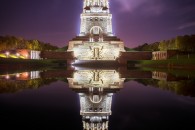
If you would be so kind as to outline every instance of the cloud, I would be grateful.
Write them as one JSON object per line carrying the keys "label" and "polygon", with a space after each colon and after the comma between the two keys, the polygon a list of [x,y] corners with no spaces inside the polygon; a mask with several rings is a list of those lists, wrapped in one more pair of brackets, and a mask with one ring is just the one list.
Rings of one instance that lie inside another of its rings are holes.
{"label": "cloud", "polygon": [[148,5],[148,8],[144,8],[143,10],[146,14],[155,15],[159,15],[163,13],[165,8],[164,9],[163,5],[159,4],[154,5],[156,4],[152,5]]}
{"label": "cloud", "polygon": [[178,30],[182,30],[187,28],[194,27],[195,26],[195,22],[189,22],[191,23],[186,23],[178,27]]}
{"label": "cloud", "polygon": [[148,0],[114,0],[122,6],[121,11],[130,12],[137,8],[138,7],[142,4],[146,2]]}
{"label": "cloud", "polygon": [[119,4],[121,7],[120,12],[128,12],[130,13],[135,11],[138,10],[145,14],[155,15],[159,15],[159,14],[163,13],[164,9],[164,3],[160,0],[115,0],[115,2]]}

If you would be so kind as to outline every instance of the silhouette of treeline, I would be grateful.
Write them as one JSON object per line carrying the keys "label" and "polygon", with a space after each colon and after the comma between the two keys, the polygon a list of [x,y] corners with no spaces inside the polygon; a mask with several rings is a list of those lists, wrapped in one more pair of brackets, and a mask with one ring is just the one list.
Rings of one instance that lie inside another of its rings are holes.
{"label": "silhouette of treeline", "polygon": [[177,37],[170,40],[164,40],[160,42],[156,42],[151,44],[146,43],[137,47],[133,48],[134,50],[139,51],[161,51],[172,50],[176,50],[188,52],[195,52],[195,35],[186,35],[184,36],[177,36]]}
{"label": "silhouette of treeline", "polygon": [[0,50],[7,50],[22,49],[27,49],[40,51],[47,50],[57,50],[58,48],[59,47],[49,44],[51,43],[46,43],[36,40],[25,40],[25,39],[12,36],[0,36]]}

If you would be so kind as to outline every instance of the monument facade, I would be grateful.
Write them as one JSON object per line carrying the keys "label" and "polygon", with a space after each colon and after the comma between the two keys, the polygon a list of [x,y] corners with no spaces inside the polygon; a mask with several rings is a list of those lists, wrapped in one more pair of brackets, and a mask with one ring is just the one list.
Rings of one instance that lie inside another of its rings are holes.
{"label": "monument facade", "polygon": [[110,13],[109,0],[84,0],[83,5],[83,11],[81,15],[81,19],[80,34],[74,38],[70,41],[69,40],[68,52],[73,52],[75,60],[116,60],[120,57],[120,52],[125,52],[124,47],[124,43],[120,39],[115,36],[114,36],[112,28],[112,14]]}

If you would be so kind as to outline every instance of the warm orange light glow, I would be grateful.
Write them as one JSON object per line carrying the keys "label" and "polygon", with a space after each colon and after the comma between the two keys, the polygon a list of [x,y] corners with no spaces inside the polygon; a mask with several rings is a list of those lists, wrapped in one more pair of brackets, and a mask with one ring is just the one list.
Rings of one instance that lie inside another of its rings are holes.
{"label": "warm orange light glow", "polygon": [[16,76],[18,80],[28,80],[29,78],[29,73],[27,72],[22,72],[24,73],[20,73],[18,78],[16,74]]}
{"label": "warm orange light glow", "polygon": [[17,54],[18,52],[19,56],[17,56],[23,59],[27,59],[29,56],[29,50],[24,49],[18,50]]}

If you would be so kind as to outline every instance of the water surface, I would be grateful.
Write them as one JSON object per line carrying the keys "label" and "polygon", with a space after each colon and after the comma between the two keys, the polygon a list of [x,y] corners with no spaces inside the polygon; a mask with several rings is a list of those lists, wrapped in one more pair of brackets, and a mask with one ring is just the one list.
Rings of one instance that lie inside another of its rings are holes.
{"label": "water surface", "polygon": [[195,116],[195,80],[191,72],[184,72],[182,76],[179,72],[175,73],[164,71],[145,71],[137,69],[128,69],[124,68],[112,69],[98,69],[76,68],[71,70],[60,69],[25,72],[12,73],[6,72],[1,73],[0,80],[0,116],[1,126],[7,128],[15,127],[21,129],[47,129],[52,128],[61,130],[70,128],[80,130],[84,127],[103,127],[112,130],[143,129],[189,129],[194,126]]}

